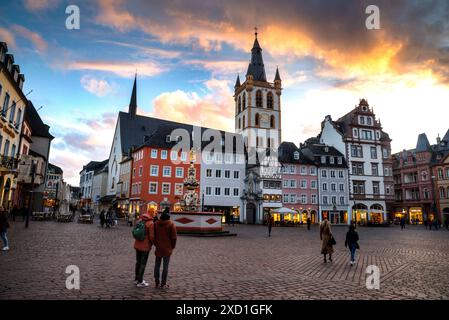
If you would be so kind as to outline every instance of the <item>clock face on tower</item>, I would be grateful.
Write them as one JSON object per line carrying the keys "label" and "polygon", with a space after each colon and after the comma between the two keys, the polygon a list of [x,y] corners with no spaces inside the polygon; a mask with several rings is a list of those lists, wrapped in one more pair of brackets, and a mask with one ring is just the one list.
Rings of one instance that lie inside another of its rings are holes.
{"label": "clock face on tower", "polygon": [[270,118],[269,114],[265,113],[262,113],[260,116],[260,118],[261,122],[265,125],[269,125],[270,119]]}

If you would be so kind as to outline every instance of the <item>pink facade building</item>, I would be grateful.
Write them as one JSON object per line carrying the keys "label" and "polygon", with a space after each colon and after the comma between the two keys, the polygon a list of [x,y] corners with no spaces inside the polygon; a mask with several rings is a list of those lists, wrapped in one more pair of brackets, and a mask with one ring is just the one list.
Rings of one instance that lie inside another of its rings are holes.
{"label": "pink facade building", "polygon": [[294,143],[288,142],[283,142],[279,148],[279,160],[282,166],[282,206],[295,210],[295,214],[279,216],[275,215],[275,221],[283,221],[287,223],[306,223],[308,217],[311,218],[312,223],[318,223],[318,170],[313,161],[303,155],[301,151]]}

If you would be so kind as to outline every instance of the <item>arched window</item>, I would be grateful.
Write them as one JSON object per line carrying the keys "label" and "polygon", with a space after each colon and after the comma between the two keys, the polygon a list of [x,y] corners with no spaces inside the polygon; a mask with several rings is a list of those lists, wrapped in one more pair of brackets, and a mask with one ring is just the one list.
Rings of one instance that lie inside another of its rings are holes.
{"label": "arched window", "polygon": [[243,115],[243,122],[242,125],[244,129],[246,126],[245,115]]}
{"label": "arched window", "polygon": [[440,198],[442,198],[442,199],[446,197],[445,191],[444,187],[440,187],[440,191],[439,189],[440,193]]}
{"label": "arched window", "polygon": [[242,104],[243,110],[247,109],[246,108],[246,93],[243,93]]}
{"label": "arched window", "polygon": [[238,113],[241,113],[242,109],[241,106],[242,108],[241,103],[241,98],[239,95],[238,102]]}
{"label": "arched window", "polygon": [[241,129],[241,120],[239,117],[238,122],[238,128]]}
{"label": "arched window", "polygon": [[275,128],[275,119],[274,115],[271,115],[270,120],[270,126],[271,128]]}
{"label": "arched window", "polygon": [[256,93],[256,107],[262,107],[262,92],[259,90],[257,90]]}
{"label": "arched window", "polygon": [[260,118],[258,113],[256,113],[255,118],[255,125],[258,126],[260,125]]}
{"label": "arched window", "polygon": [[268,92],[267,97],[267,108],[272,109],[273,109],[273,96],[271,92]]}

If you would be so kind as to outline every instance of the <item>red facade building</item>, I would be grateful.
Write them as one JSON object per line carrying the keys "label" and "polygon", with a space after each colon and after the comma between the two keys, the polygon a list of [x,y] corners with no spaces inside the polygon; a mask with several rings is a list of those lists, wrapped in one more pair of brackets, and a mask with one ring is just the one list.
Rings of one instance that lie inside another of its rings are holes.
{"label": "red facade building", "polygon": [[[169,206],[170,210],[176,210],[176,204],[180,202],[185,192],[183,184],[184,180],[187,176],[190,165],[190,155],[186,152],[171,152],[171,145],[175,142],[168,142],[163,146],[163,141],[156,142],[154,139],[149,139],[145,144],[133,150],[132,155],[133,160],[131,171],[130,211],[138,213],[147,211],[151,207],[159,211]],[[200,181],[200,164],[195,162],[194,166],[196,170],[195,175],[196,179]]]}

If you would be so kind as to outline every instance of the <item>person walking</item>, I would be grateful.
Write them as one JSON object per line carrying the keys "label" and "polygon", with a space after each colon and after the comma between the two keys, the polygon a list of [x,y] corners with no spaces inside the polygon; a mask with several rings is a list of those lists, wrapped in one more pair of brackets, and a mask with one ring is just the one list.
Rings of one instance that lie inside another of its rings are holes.
{"label": "person walking", "polygon": [[7,237],[7,231],[10,226],[8,222],[8,219],[6,210],[2,207],[0,207],[0,236],[4,244],[3,251],[8,251],[9,249],[9,241]]}
{"label": "person walking", "polygon": [[356,249],[359,249],[359,245],[358,243],[359,237],[357,231],[355,231],[355,227],[352,224],[349,226],[349,230],[346,235],[345,243],[345,247],[349,248],[351,256],[350,265],[353,266],[355,262],[355,255]]}
{"label": "person walking", "polygon": [[333,238],[331,230],[330,222],[326,218],[321,222],[320,227],[320,238],[322,242],[321,248],[321,252],[324,256],[324,263],[326,263],[327,262],[326,257],[327,254],[329,254],[329,261],[332,262],[332,255],[334,251],[332,241],[331,241]]}
{"label": "person walking", "polygon": [[149,285],[143,278],[149,255],[153,244],[154,238],[154,227],[153,222],[154,212],[151,208],[147,213],[142,214],[141,218],[133,231],[141,227],[140,223],[142,222],[144,224],[143,228],[143,240],[135,237],[134,248],[136,252],[135,277],[135,283],[137,287],[142,288],[148,287]]}
{"label": "person walking", "polygon": [[445,226],[445,227],[448,231],[449,229],[449,218],[448,216],[445,220],[445,224],[444,222]]}
{"label": "person walking", "polygon": [[426,229],[427,231],[428,224],[428,220],[425,219],[423,222]]}
{"label": "person walking", "polygon": [[400,224],[401,228],[401,230],[405,229],[405,218],[401,218]]}
{"label": "person walking", "polygon": [[[165,208],[163,212],[160,217],[154,225],[154,243],[156,248],[155,253],[156,258],[155,259],[154,273],[155,283],[155,288],[168,288],[167,281],[169,264],[172,253],[176,246],[177,236],[176,228],[174,224],[170,219],[169,208]],[[160,278],[160,270],[161,262],[163,262],[162,278]]]}
{"label": "person walking", "polygon": [[309,216],[307,219],[307,223],[306,221],[307,225],[307,230],[309,230],[310,232],[311,228],[311,220]]}
{"label": "person walking", "polygon": [[269,213],[268,213],[267,218],[268,232],[270,238],[271,236],[271,231],[274,224],[274,217]]}
{"label": "person walking", "polygon": [[103,229],[105,222],[105,212],[103,209],[100,213],[100,224]]}

